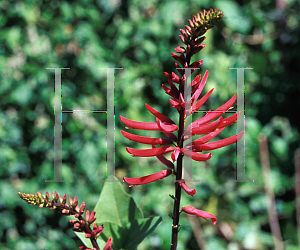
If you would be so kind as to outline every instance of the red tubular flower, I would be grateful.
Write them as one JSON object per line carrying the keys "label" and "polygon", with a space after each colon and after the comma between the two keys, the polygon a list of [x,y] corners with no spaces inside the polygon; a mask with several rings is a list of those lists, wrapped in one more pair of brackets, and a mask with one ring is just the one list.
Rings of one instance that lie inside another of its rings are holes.
{"label": "red tubular flower", "polygon": [[161,155],[166,153],[169,152],[173,151],[175,149],[171,146],[167,146],[163,147],[148,149],[135,149],[127,147],[126,148],[127,152],[133,155],[133,156],[148,157]]}
{"label": "red tubular flower", "polygon": [[175,151],[171,153],[171,158],[173,161],[173,162],[177,160],[178,157],[180,152],[180,148],[178,147],[177,147],[173,150]]}
{"label": "red tubular flower", "polygon": [[183,65],[184,65],[184,59],[181,58],[183,57],[181,57],[176,54],[172,52],[171,51],[171,56],[177,61]]}
{"label": "red tubular flower", "polygon": [[219,127],[217,128],[222,128],[232,124],[238,119],[241,113],[241,111],[239,111],[239,112],[223,120]]}
{"label": "red tubular flower", "polygon": [[192,106],[192,112],[194,112],[200,109],[200,108],[207,100],[210,96],[214,89],[214,88],[212,89],[206,94],[196,103]]}
{"label": "red tubular flower", "polygon": [[166,133],[170,133],[176,131],[178,128],[176,124],[169,124],[165,122],[162,122],[160,119],[156,118],[156,119],[158,126],[162,132]]}
{"label": "red tubular flower", "polygon": [[184,53],[186,51],[184,47],[180,46],[176,47],[174,50],[176,51],[174,52],[180,53]]}
{"label": "red tubular flower", "polygon": [[170,103],[173,108],[180,109],[181,107],[180,103],[177,101],[170,99],[169,98]]}
{"label": "red tubular flower", "polygon": [[156,181],[160,179],[162,179],[172,174],[172,170],[163,170],[159,172],[146,176],[134,178],[129,178],[123,177],[123,180],[130,185],[134,186],[135,185],[140,185],[150,183]]}
{"label": "red tubular flower", "polygon": [[96,220],[95,213],[97,212],[93,211],[90,213],[88,209],[86,212],[86,221],[90,224],[91,224]]}
{"label": "red tubular flower", "polygon": [[196,190],[194,189],[190,189],[186,184],[184,181],[180,181],[179,184],[182,189],[189,195],[194,196],[196,192]]}
{"label": "red tubular flower", "polygon": [[103,249],[104,250],[112,250],[112,237],[110,237],[106,243],[106,244]]}
{"label": "red tubular flower", "polygon": [[211,158],[211,153],[203,154],[201,154],[193,152],[192,151],[187,149],[181,148],[181,152],[185,155],[194,160],[199,161],[205,161]]}
{"label": "red tubular flower", "polygon": [[171,77],[172,82],[174,82],[178,84],[181,84],[181,78],[173,72],[172,73],[172,79]]}
{"label": "red tubular flower", "polygon": [[216,121],[209,123],[203,125],[198,127],[192,128],[192,134],[194,134],[199,135],[208,133],[213,131],[217,128],[218,128],[221,123],[223,119],[222,117],[219,117]]}
{"label": "red tubular flower", "polygon": [[135,135],[121,130],[122,131],[120,131],[123,136],[130,140],[145,144],[156,145],[167,145],[172,144],[172,141],[168,139],[156,138],[147,137]]}
{"label": "red tubular flower", "polygon": [[217,221],[217,218],[212,214],[205,211],[200,210],[193,208],[195,207],[188,206],[186,206],[182,208],[182,212],[183,211],[188,214],[192,214],[205,219],[211,219],[213,225],[216,225]]}
{"label": "red tubular flower", "polygon": [[232,144],[236,142],[243,137],[244,133],[244,130],[237,135],[232,136],[228,138],[214,142],[209,143],[200,145],[199,148],[204,151],[212,150],[216,149]]}
{"label": "red tubular flower", "polygon": [[177,98],[177,93],[172,89],[170,89],[163,84],[162,85],[162,86],[167,94],[174,98]]}
{"label": "red tubular flower", "polygon": [[185,36],[179,35],[179,37],[183,43],[187,44],[188,42],[189,41],[185,38],[183,37]]}
{"label": "red tubular flower", "polygon": [[210,71],[206,70],[205,74],[202,79],[197,89],[194,93],[194,94],[191,99],[192,101],[192,106],[196,100],[197,100],[201,93],[206,83],[208,76],[209,72]]}
{"label": "red tubular flower", "polygon": [[212,139],[222,132],[224,129],[223,127],[222,129],[218,129],[213,132],[210,133],[192,142],[193,145],[200,145],[211,140]]}
{"label": "red tubular flower", "polygon": [[159,130],[157,123],[141,122],[133,121],[125,118],[120,115],[120,120],[126,125],[133,129],[137,129],[150,130]]}

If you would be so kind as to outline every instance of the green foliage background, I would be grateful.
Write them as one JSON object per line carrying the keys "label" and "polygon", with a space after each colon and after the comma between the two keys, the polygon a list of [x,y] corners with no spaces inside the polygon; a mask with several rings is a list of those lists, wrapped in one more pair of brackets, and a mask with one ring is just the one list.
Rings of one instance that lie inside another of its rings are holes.
{"label": "green foliage background", "polygon": [[[165,1],[77,0],[73,1],[41,0],[12,1],[2,0],[0,4],[0,228],[0,249],[77,249],[82,244],[71,229],[67,218],[47,209],[41,209],[25,204],[18,196],[17,191],[29,193],[50,191],[78,197],[79,202],[85,201],[89,210],[94,209],[103,185],[106,165],[106,115],[102,113],[62,113],[63,159],[63,179],[72,182],[58,183],[45,183],[53,178],[54,100],[54,70],[46,70],[47,67],[62,67],[71,69],[62,71],[62,110],[106,110],[106,70],[98,68],[116,67],[124,70],[116,70],[115,78],[116,156],[116,176],[121,180],[123,176],[134,177],[146,175],[163,170],[163,165],[155,158],[134,158],[126,152],[126,147],[143,148],[121,136],[119,131],[125,127],[119,120],[119,114],[131,120],[154,122],[154,118],[144,106],[145,102],[177,122],[177,113],[171,106],[161,84],[167,82],[163,72],[175,72],[174,61],[170,55],[174,48],[181,45],[179,29],[188,24],[187,20],[204,8],[220,8],[224,13],[223,21],[207,33],[206,46],[192,61],[203,59],[202,75],[207,68],[210,72],[204,94],[214,86],[214,91],[203,110],[215,109],[229,99],[236,91],[236,72],[228,67],[252,67],[254,70],[245,70],[246,178],[256,182],[234,183],[227,180],[235,178],[235,145],[213,151],[211,159],[205,164],[193,163],[193,179],[200,179],[200,183],[190,184],[198,191],[193,198],[183,194],[182,205],[189,205],[215,214],[218,219],[217,226],[199,219],[208,249],[228,250],[243,249],[274,249],[266,207],[266,198],[260,163],[257,135],[262,132],[268,136],[271,166],[271,179],[276,197],[276,203],[282,235],[287,250],[297,249],[294,167],[294,150],[299,147],[300,108],[299,59],[300,35],[299,18],[299,0],[269,0],[211,1],[207,0]],[[172,201],[168,195],[175,193],[171,177],[147,185],[130,188],[123,184],[124,189],[131,194],[146,216],[162,216],[163,222],[137,249],[170,249],[172,220],[167,216],[172,210]],[[186,216],[182,214],[180,221],[182,228],[179,234],[179,249],[199,249],[190,222]],[[225,129],[220,138],[228,137],[237,132],[234,125]],[[157,137],[155,132],[134,131],[136,134]]]}

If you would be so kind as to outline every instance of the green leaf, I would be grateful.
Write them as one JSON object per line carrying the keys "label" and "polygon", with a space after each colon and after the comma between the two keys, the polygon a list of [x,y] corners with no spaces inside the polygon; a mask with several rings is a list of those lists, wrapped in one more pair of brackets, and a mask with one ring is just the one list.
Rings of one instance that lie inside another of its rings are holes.
{"label": "green leaf", "polygon": [[116,223],[120,225],[139,218],[143,218],[143,214],[141,210],[135,203],[132,197],[128,194],[122,189],[121,183],[117,182],[105,182],[97,204],[95,208],[97,220],[102,222],[112,222]]}
{"label": "green leaf", "polygon": [[[106,182],[104,185],[97,204],[94,210],[96,211],[96,221],[97,226],[103,225],[104,229],[97,241],[101,249],[105,244],[106,242],[111,236],[113,241],[113,249],[117,249],[136,250],[138,245],[142,242],[144,238],[151,234],[162,220],[160,216],[148,218],[144,218],[141,210],[136,204],[131,196],[122,189],[121,183],[117,182]],[[76,234],[86,246],[92,248],[90,240],[85,238],[83,233],[76,233]]]}

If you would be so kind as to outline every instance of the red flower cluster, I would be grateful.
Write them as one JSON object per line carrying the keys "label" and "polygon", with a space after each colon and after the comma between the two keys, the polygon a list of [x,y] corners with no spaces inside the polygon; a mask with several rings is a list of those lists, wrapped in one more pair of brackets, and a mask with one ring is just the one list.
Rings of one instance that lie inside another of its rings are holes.
{"label": "red flower cluster", "polygon": [[[174,164],[162,155],[171,152],[171,160],[175,162],[181,153],[191,158],[196,161],[205,161],[211,158],[211,153],[202,154],[197,152],[214,150],[234,143],[242,137],[244,132],[225,139],[213,142],[207,143],[223,131],[225,127],[234,123],[240,115],[240,112],[225,119],[220,116],[233,105],[236,99],[236,94],[231,99],[214,111],[207,112],[205,116],[198,120],[192,123],[185,130],[193,135],[206,135],[192,142],[192,145],[184,148],[178,146],[178,138],[173,132],[178,130],[178,126],[169,118],[157,111],[149,105],[145,104],[147,109],[156,117],[156,123],[140,122],[130,120],[120,116],[121,121],[130,128],[134,129],[153,130],[158,130],[164,133],[169,139],[147,137],[135,135],[121,130],[121,134],[130,140],[145,144],[151,145],[152,149],[135,149],[127,147],[126,151],[134,156],[147,157],[155,156],[165,165],[169,168],[174,169]],[[192,82],[194,93],[190,100],[192,108],[191,113],[198,111],[212,93],[213,89],[205,95],[198,101],[197,100],[201,92],[205,85],[208,74],[207,70],[204,76],[200,82],[201,75],[196,77]],[[166,73],[171,89],[165,89],[167,94],[174,98],[169,100],[172,106],[178,110],[185,109],[185,102],[182,94],[172,82],[178,82],[174,79],[179,76],[172,72],[172,76]],[[167,169],[151,175],[135,178],[122,178],[125,182],[131,185],[139,185],[149,183],[166,177],[172,174],[172,170]],[[190,139],[186,135],[183,140]],[[179,84],[182,84],[181,79]],[[158,145],[163,147],[156,147]]]}
{"label": "red flower cluster", "polygon": [[[206,83],[208,76],[208,69],[201,80],[201,75],[196,76],[191,83],[191,89],[193,94],[187,104],[191,108],[186,110],[184,95],[184,85],[186,81],[185,69],[188,68],[193,72],[202,65],[202,59],[190,64],[190,58],[206,46],[201,43],[206,39],[203,35],[216,24],[222,20],[223,15],[222,11],[210,9],[194,16],[192,20],[188,19],[190,26],[185,25],[186,30],[180,29],[181,35],[179,37],[186,47],[180,46],[174,49],[179,55],[172,52],[171,56],[176,60],[175,65],[181,77],[173,72],[170,74],[165,72],[169,87],[164,84],[161,85],[165,91],[171,98],[169,100],[172,107],[176,109],[180,115],[179,128],[174,121],[159,112],[149,105],[145,104],[147,109],[155,116],[156,122],[141,122],[130,120],[120,116],[121,121],[129,128],[143,130],[156,130],[165,134],[168,138],[155,138],[135,135],[121,130],[121,134],[130,140],[145,144],[151,145],[152,148],[146,149],[135,149],[127,147],[127,152],[134,156],[147,157],[156,156],[165,166],[169,168],[147,176],[132,178],[123,177],[123,180],[131,186],[149,183],[166,177],[172,174],[175,174],[180,186],[187,194],[192,196],[196,193],[196,189],[190,189],[177,173],[174,167],[174,163],[180,155],[189,157],[196,161],[205,161],[211,159],[211,153],[202,153],[200,152],[214,150],[234,143],[243,137],[244,131],[238,134],[225,139],[213,142],[209,142],[224,130],[225,127],[236,122],[241,112],[224,119],[221,115],[232,107],[236,100],[236,95],[214,111],[207,112],[205,116],[193,122],[184,130],[184,120],[194,112],[198,111],[211,95],[214,89],[212,89],[206,94],[202,98],[198,99]],[[193,214],[203,218],[211,218],[213,223],[216,224],[216,218],[211,214],[188,206],[181,210],[187,213]],[[186,146],[183,146],[183,141],[187,140],[196,135],[205,135]],[[171,160],[166,159],[163,155],[171,151]],[[173,134],[178,130],[178,135]]]}

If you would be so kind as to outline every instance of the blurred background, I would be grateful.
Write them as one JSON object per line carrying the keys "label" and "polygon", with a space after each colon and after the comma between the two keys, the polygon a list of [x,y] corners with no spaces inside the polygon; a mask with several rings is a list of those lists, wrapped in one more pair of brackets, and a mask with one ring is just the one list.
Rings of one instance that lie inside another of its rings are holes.
{"label": "blurred background", "polygon": [[[18,192],[30,193],[50,191],[78,197],[79,202],[85,201],[89,210],[94,208],[102,188],[106,169],[106,113],[62,113],[63,163],[63,179],[72,182],[54,183],[44,182],[54,178],[53,158],[54,138],[54,70],[46,70],[47,67],[72,68],[62,71],[62,110],[106,110],[106,70],[98,68],[116,67],[124,70],[115,70],[115,145],[116,177],[139,177],[157,172],[165,168],[156,158],[133,157],[126,152],[126,146],[134,148],[146,148],[123,137],[120,133],[126,126],[119,121],[119,115],[138,121],[155,122],[154,116],[144,107],[146,103],[178,122],[178,113],[171,106],[161,84],[168,83],[163,72],[176,72],[174,62],[170,55],[175,47],[183,45],[178,36],[180,31],[196,13],[211,8],[221,9],[224,13],[223,21],[206,33],[205,48],[191,60],[204,59],[202,68],[192,75],[203,74],[206,69],[210,72],[204,94],[214,87],[214,92],[201,110],[216,109],[236,93],[236,71],[228,67],[250,67],[254,70],[245,70],[245,178],[254,182],[229,182],[235,178],[236,157],[234,145],[212,151],[212,158],[206,163],[193,162],[193,178],[201,181],[189,185],[197,190],[194,198],[182,193],[182,204],[211,212],[219,219],[215,226],[205,220],[184,215],[180,217],[181,228],[178,249],[193,250],[261,250],[282,249],[278,243],[274,248],[274,237],[282,238],[284,249],[293,250],[299,249],[299,225],[297,219],[296,193],[295,168],[300,162],[295,153],[299,147],[300,109],[300,86],[299,82],[300,56],[300,30],[299,21],[300,2],[295,0],[252,0],[226,1],[206,0],[166,1],[76,0],[72,1],[42,0],[9,1],[1,0],[0,4],[0,239],[0,249],[50,249],[78,249],[82,244],[72,230],[67,218],[54,211],[29,205],[19,198]],[[171,177],[151,184],[129,188],[123,183],[124,190],[131,194],[146,216],[161,216],[164,220],[151,235],[139,246],[139,250],[170,249],[172,220],[167,215],[173,210],[173,200],[168,196],[175,193]],[[232,125],[221,133],[219,139],[228,137],[236,133],[236,126]],[[274,194],[278,217],[270,214],[268,203]],[[128,131],[136,134],[155,137],[162,136],[154,131]],[[267,150],[263,143],[259,146],[258,136],[261,132],[267,137]],[[269,156],[270,169],[266,160],[262,165],[260,155]],[[199,113],[193,119],[200,118],[203,114]]]}

